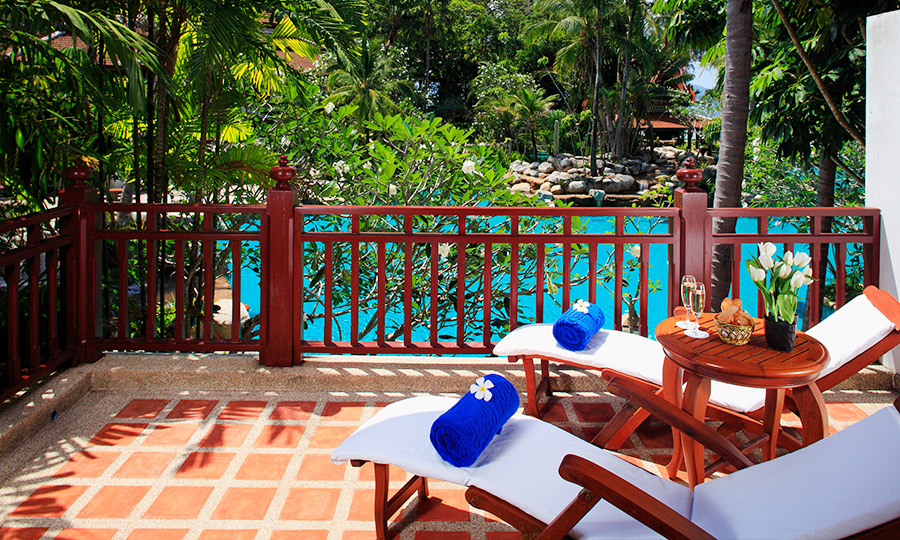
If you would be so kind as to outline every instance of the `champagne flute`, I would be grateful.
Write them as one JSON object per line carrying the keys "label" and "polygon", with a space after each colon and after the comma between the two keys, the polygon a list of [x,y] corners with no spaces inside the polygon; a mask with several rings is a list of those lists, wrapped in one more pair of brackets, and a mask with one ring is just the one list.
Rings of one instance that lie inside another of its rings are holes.
{"label": "champagne flute", "polygon": [[686,275],[682,277],[681,286],[681,296],[682,302],[687,311],[685,316],[685,320],[681,320],[675,323],[676,326],[683,329],[693,329],[697,327],[694,322],[690,320],[691,302],[691,294],[696,286],[696,280],[694,276],[690,275]]}
{"label": "champagne flute", "polygon": [[704,339],[709,337],[709,333],[706,332],[699,329],[699,315],[701,315],[705,306],[706,296],[705,287],[703,283],[697,283],[691,293],[691,306],[690,311],[694,314],[697,323],[697,327],[686,330],[685,335],[694,338]]}

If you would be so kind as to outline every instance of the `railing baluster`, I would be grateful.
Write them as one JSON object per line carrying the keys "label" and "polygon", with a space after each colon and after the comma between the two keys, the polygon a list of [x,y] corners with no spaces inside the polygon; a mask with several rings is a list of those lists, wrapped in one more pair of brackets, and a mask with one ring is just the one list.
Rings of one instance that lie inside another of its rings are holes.
{"label": "railing baluster", "polygon": [[[821,216],[813,216],[810,229],[812,237],[810,245],[810,249],[812,257],[811,266],[818,274],[823,262],[821,248],[822,220]],[[809,307],[810,319],[807,326],[811,326],[819,322],[820,307],[819,296],[819,290],[826,276],[820,275],[817,280],[813,282],[809,289],[810,306]]]}
{"label": "railing baluster", "polygon": [[567,215],[563,219],[563,247],[562,251],[563,265],[563,272],[562,311],[565,311],[570,305],[571,269],[571,255],[572,247],[571,243],[572,227],[572,217]]}
{"label": "railing baluster", "polygon": [[117,330],[117,335],[120,340],[127,340],[130,338],[128,313],[128,267],[127,262],[128,240],[120,240],[116,242],[116,246],[118,265],[118,298],[119,308]]}
{"label": "railing baluster", "polygon": [[[157,285],[157,268],[160,261],[157,251],[157,240],[147,239],[146,244],[147,278],[146,289],[147,296],[145,309],[146,313],[145,324],[145,334],[147,339],[153,339],[156,335],[157,309],[156,287]],[[146,224],[148,232],[156,232],[158,219],[156,212],[148,211]]]}
{"label": "railing baluster", "polygon": [[[356,345],[359,341],[359,270],[360,242],[357,240],[352,241],[351,256],[351,338],[350,336],[351,345]],[[354,235],[358,235],[360,231],[360,215],[354,214],[351,220],[351,230]]]}
{"label": "railing baluster", "polygon": [[[466,244],[463,242],[457,242],[457,303],[456,308],[457,330],[457,345],[461,347],[465,340],[465,317],[464,313],[465,301],[465,256]],[[459,217],[458,232],[461,235],[465,235],[466,222],[465,217],[462,213]]]}
{"label": "railing baluster", "polygon": [[49,357],[56,357],[59,353],[58,295],[58,279],[59,249],[53,249],[47,255],[47,260],[46,264],[47,272],[47,303],[48,325],[48,343]]}
{"label": "railing baluster", "polygon": [[[215,241],[210,238],[201,241],[201,247],[203,266],[204,299],[203,318],[203,333],[201,339],[206,340],[213,340],[213,325],[212,320],[214,293],[214,245]],[[208,212],[204,214],[202,230],[210,234],[213,230],[213,222],[215,219],[215,214]]]}
{"label": "railing baluster", "polygon": [[5,275],[7,287],[7,341],[8,345],[7,362],[7,378],[11,384],[18,383],[22,378],[19,344],[19,296],[20,262],[14,262]]}
{"label": "railing baluster", "polygon": [[377,273],[377,288],[378,292],[377,303],[377,336],[376,340],[379,345],[385,345],[386,329],[386,284],[387,280],[386,265],[386,246],[385,242],[377,242],[377,249],[378,264]]}
{"label": "railing baluster", "polygon": [[597,252],[598,246],[594,241],[589,244],[588,265],[589,265],[588,274],[589,277],[588,282],[589,291],[588,292],[588,301],[592,304],[596,303],[597,299]]}
{"label": "railing baluster", "polygon": [[232,254],[232,281],[231,285],[232,291],[232,312],[231,341],[234,342],[240,341],[241,337],[241,264],[242,258],[240,241],[231,240],[230,243]]}
{"label": "railing baluster", "polygon": [[431,242],[431,249],[430,258],[431,268],[430,291],[430,342],[432,346],[437,346],[438,342],[438,294],[439,282],[438,265],[440,257],[439,250],[439,242]]}
{"label": "railing baluster", "polygon": [[[736,242],[733,246],[732,268],[731,287],[731,298],[735,299],[740,298],[740,277],[742,266],[741,254],[742,250],[742,244]],[[710,304],[706,306],[707,311],[712,311]]]}
{"label": "railing baluster", "polygon": [[325,281],[324,302],[324,340],[330,343],[333,339],[332,331],[333,321],[333,288],[334,284],[333,257],[333,250],[334,242],[329,241],[324,243],[325,253],[325,261],[324,277]]}
{"label": "railing baluster", "polygon": [[[640,245],[640,294],[639,298],[640,304],[640,334],[646,337],[649,331],[648,316],[648,285],[649,278],[648,274],[649,270],[649,244],[643,244]],[[629,325],[633,328],[633,322]]]}
{"label": "railing baluster", "polygon": [[492,293],[491,282],[492,266],[493,246],[491,242],[486,242],[484,248],[484,277],[483,281],[484,285],[483,291],[483,338],[482,342],[485,347],[491,346],[491,311]]}
{"label": "railing baluster", "polygon": [[539,323],[543,323],[544,288],[545,280],[544,270],[545,260],[545,244],[539,241],[536,245],[536,280],[535,291],[536,295],[535,322]]}
{"label": "railing baluster", "polygon": [[835,242],[836,252],[836,258],[835,262],[836,274],[836,308],[843,306],[846,301],[846,269],[847,245],[843,242]]}
{"label": "railing baluster", "polygon": [[510,247],[511,251],[510,264],[510,289],[509,320],[510,330],[517,328],[518,302],[518,276],[519,254],[519,244],[517,238],[519,234],[519,215],[513,215],[511,218],[511,227],[510,231],[513,238]]}
{"label": "railing baluster", "polygon": [[[614,327],[617,331],[622,329],[622,304],[624,300],[623,295],[623,284],[624,244],[620,242],[616,242],[613,247],[614,251],[614,307],[613,311],[614,323]],[[621,237],[624,233],[624,221],[622,216],[616,216],[615,221],[615,237]]]}
{"label": "railing baluster", "polygon": [[185,339],[184,315],[185,307],[185,259],[184,261],[185,243],[182,239],[175,242],[174,250],[175,254],[175,305],[174,336],[177,342]]}
{"label": "railing baluster", "polygon": [[403,299],[404,309],[404,343],[407,347],[411,345],[412,341],[412,287],[413,283],[412,270],[412,257],[413,253],[412,230],[412,221],[410,215],[404,215],[404,234],[408,239],[404,244],[404,295]]}
{"label": "railing baluster", "polygon": [[[29,300],[29,372],[33,372],[40,367],[41,359],[40,349],[39,298],[40,283],[39,279],[40,267],[39,269],[40,254],[29,258],[27,263]],[[40,244],[41,230],[39,224],[27,228],[27,236],[26,245],[33,246]]]}

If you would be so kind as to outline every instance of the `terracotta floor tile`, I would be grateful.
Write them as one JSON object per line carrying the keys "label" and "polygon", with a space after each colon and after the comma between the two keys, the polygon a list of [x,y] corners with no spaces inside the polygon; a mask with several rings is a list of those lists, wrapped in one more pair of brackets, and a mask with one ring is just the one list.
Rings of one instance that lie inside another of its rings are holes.
{"label": "terracotta floor tile", "polygon": [[183,463],[176,472],[174,476],[178,479],[218,479],[222,477],[235,455],[232,453],[210,452],[195,452],[188,455]]}
{"label": "terracotta floor tile", "polygon": [[331,461],[330,455],[312,454],[305,454],[302,459],[301,465],[297,475],[297,479],[303,481],[339,481],[343,480],[347,466],[347,462],[338,466]]}
{"label": "terracotta floor tile", "polygon": [[170,400],[158,399],[134,399],[114,416],[117,418],[155,418],[165,407]]}
{"label": "terracotta floor tile", "polygon": [[89,442],[89,444],[108,446],[126,446],[131,444],[134,440],[149,425],[145,423],[109,423],[100,430]]}
{"label": "terracotta floor tile", "polygon": [[[365,522],[370,524],[374,524],[374,513],[375,489],[358,489],[354,491],[347,517],[348,521],[358,521]],[[397,512],[389,521],[389,523],[397,523],[401,518],[401,512]],[[413,504],[419,501],[417,498],[412,498]]]}
{"label": "terracotta floor tile", "polygon": [[128,517],[136,506],[151,488],[147,486],[103,486],[79,513],[77,517],[85,519],[102,518],[123,519]]}
{"label": "terracotta floor tile", "polygon": [[290,425],[266,425],[253,445],[257,448],[296,448],[304,431],[304,426]]}
{"label": "terracotta floor tile", "polygon": [[199,514],[207,500],[213,490],[213,486],[166,486],[142,517],[146,519],[195,519]]}
{"label": "terracotta floor tile", "polygon": [[614,415],[614,411],[612,405],[606,402],[577,402],[572,404],[578,421],[582,422],[601,423],[607,423]]}
{"label": "terracotta floor tile", "polygon": [[275,420],[308,420],[317,403],[313,401],[283,401],[277,404],[269,418]]}
{"label": "terracotta floor tile", "polygon": [[257,535],[257,530],[203,530],[197,540],[254,540]]}
{"label": "terracotta floor tile", "polygon": [[321,415],[321,420],[326,421],[358,421],[362,418],[363,409],[365,404],[361,402],[337,402],[333,401],[326,404]]}
{"label": "terracotta floor tile", "polygon": [[258,520],[265,518],[267,511],[276,493],[276,488],[236,487],[230,487],[225,493],[212,515],[212,520],[231,520],[235,519]]}
{"label": "terracotta floor tile", "polygon": [[251,425],[219,424],[215,424],[197,445],[201,447],[240,447],[252,427]]}
{"label": "terracotta floor tile", "polygon": [[313,488],[293,488],[289,492],[285,503],[278,520],[298,520],[325,521],[333,519],[337,503],[340,493],[340,489]]}
{"label": "terracotta floor tile", "polygon": [[456,532],[442,531],[417,531],[415,534],[415,540],[471,540],[471,536],[469,532],[455,531]]}
{"label": "terracotta floor tile", "polygon": [[321,530],[317,531],[273,531],[270,540],[327,540],[329,531],[325,530]]}
{"label": "terracotta floor tile", "polygon": [[231,401],[225,407],[220,415],[218,416],[218,420],[253,420],[258,418],[268,402],[264,401]]}
{"label": "terracotta floor tile", "polygon": [[166,418],[171,419],[201,419],[206,418],[218,402],[215,400],[181,400],[175,406]]}
{"label": "terracotta floor tile", "polygon": [[545,411],[540,418],[544,421],[552,423],[559,422],[569,422],[565,409],[561,403],[552,403],[544,409]]}
{"label": "terracotta floor tile", "polygon": [[[616,454],[616,456],[636,466],[654,474],[657,474],[658,470],[654,463],[648,462],[634,456],[629,455],[625,454]],[[668,457],[664,460],[664,464],[668,463],[670,458]]]}
{"label": "terracotta floor tile", "polygon": [[186,536],[188,529],[134,529],[125,540],[181,540]]}
{"label": "terracotta floor tile", "polygon": [[522,534],[517,531],[490,531],[486,533],[486,540],[522,540]]}
{"label": "terracotta floor tile", "polygon": [[320,449],[334,449],[350,435],[355,431],[356,427],[352,426],[317,426],[309,444],[309,448]]}
{"label": "terracotta floor tile", "polygon": [[10,516],[21,517],[61,517],[66,511],[89,487],[86,486],[54,485],[52,486],[42,486],[38,488],[10,514]]}
{"label": "terracotta floor tile", "polygon": [[93,529],[69,528],[61,530],[55,537],[55,540],[111,540],[118,531],[117,529]]}
{"label": "terracotta floor tile", "polygon": [[372,540],[375,536],[375,531],[373,530],[371,531],[345,531],[341,537],[341,540]]}
{"label": "terracotta floor tile", "polygon": [[[359,482],[375,482],[375,468],[373,463],[369,462],[360,467],[359,472]],[[399,480],[404,481],[410,477],[409,473],[395,466],[389,465],[389,479],[392,481]]]}
{"label": "terracotta floor tile", "polygon": [[469,506],[465,498],[465,489],[449,489],[441,490],[429,489],[429,498],[419,502],[417,509],[419,521],[441,521],[445,522],[460,521],[467,521],[470,519]]}
{"label": "terracotta floor tile", "polygon": [[53,474],[52,478],[98,478],[121,454],[117,452],[81,451],[74,454],[57,472]]}
{"label": "terracotta floor tile", "polygon": [[248,454],[235,476],[236,480],[279,480],[283,477],[292,457],[290,454]]}
{"label": "terracotta floor tile", "polygon": [[147,478],[154,479],[160,477],[177,454],[166,452],[134,452],[118,470],[112,475],[116,478]]}
{"label": "terracotta floor tile", "polygon": [[150,446],[176,446],[181,447],[186,445],[190,439],[200,426],[197,424],[160,424],[155,426],[149,434],[144,440],[142,444]]}
{"label": "terracotta floor tile", "polygon": [[830,421],[843,422],[856,422],[865,418],[868,416],[863,410],[853,403],[845,402],[828,402],[826,405],[828,416]]}
{"label": "terracotta floor tile", "polygon": [[47,528],[4,528],[0,527],[0,540],[39,540]]}

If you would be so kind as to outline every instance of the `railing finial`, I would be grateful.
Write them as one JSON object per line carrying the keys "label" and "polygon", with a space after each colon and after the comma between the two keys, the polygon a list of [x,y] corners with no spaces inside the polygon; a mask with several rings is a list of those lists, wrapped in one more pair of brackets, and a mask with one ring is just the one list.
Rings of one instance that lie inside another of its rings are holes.
{"label": "railing finial", "polygon": [[283,190],[290,190],[291,188],[289,182],[294,179],[296,172],[295,168],[288,165],[288,159],[285,155],[281,155],[279,159],[279,166],[271,168],[270,173],[270,177],[277,181],[274,189]]}
{"label": "railing finial", "polygon": [[81,187],[85,185],[85,181],[91,176],[91,170],[82,160],[77,164],[66,168],[63,174],[64,178],[69,181],[69,185],[73,187]]}
{"label": "railing finial", "polygon": [[682,165],[683,168],[677,170],[676,175],[677,179],[685,184],[685,189],[688,191],[703,191],[695,185],[703,179],[703,174],[702,170],[696,168],[696,163],[693,157],[688,157]]}

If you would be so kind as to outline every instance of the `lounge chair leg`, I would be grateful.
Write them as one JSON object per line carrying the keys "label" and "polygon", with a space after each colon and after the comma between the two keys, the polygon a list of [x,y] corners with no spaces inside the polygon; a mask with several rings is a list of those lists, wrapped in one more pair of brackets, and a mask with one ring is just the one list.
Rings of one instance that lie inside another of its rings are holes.
{"label": "lounge chair leg", "polygon": [[[389,466],[385,464],[374,463],[375,471],[375,485],[374,517],[376,532],[376,540],[388,540],[391,535],[388,525],[388,521],[414,493],[418,493],[420,500],[428,497],[427,477],[414,476],[390,498],[388,493],[389,483]],[[353,466],[360,466],[363,462],[353,461]]]}
{"label": "lounge chair leg", "polygon": [[542,359],[541,362],[541,370],[542,380],[541,384],[543,384],[546,380],[546,384],[544,388],[545,395],[548,397],[552,397],[552,390],[550,384],[549,365],[549,361]]}
{"label": "lounge chair leg", "polygon": [[594,438],[591,443],[599,447],[617,451],[628,438],[633,431],[649,416],[649,412],[627,401]]}
{"label": "lounge chair leg", "polygon": [[534,363],[534,359],[526,356],[519,357],[510,357],[509,361],[514,362],[521,357],[526,377],[526,404],[524,408],[525,414],[537,418],[541,418],[542,408],[538,398],[538,393],[542,391],[547,396],[552,396],[552,391],[550,387],[549,366],[549,362],[545,360],[541,360],[541,372],[542,378],[539,384],[536,380],[536,375]]}

